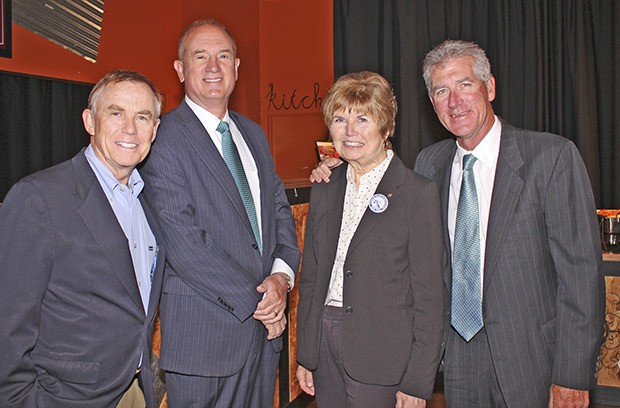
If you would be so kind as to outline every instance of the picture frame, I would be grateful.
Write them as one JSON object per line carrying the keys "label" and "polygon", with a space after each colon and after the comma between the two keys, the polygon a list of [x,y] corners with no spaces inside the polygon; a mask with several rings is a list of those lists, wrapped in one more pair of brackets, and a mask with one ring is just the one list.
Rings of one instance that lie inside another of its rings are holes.
{"label": "picture frame", "polygon": [[0,57],[11,58],[12,56],[12,25],[11,4],[11,0],[0,0]]}

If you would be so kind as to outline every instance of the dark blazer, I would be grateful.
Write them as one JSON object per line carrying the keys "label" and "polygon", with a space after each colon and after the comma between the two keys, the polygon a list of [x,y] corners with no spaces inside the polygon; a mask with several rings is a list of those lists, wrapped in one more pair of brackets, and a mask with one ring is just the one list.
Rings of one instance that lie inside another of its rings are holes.
{"label": "dark blazer", "polygon": [[[260,126],[235,112],[229,111],[230,116],[241,132],[255,160],[260,181],[263,255],[259,252],[246,211],[231,173],[204,127],[184,100],[180,106],[162,118],[157,138],[141,172],[150,187],[147,193],[159,216],[168,248],[168,265],[161,306],[162,335],[161,366],[167,370],[190,375],[213,376],[226,376],[236,373],[243,367],[253,346],[252,339],[257,330],[266,340],[267,332],[252,316],[261,297],[256,288],[270,272],[275,257],[282,258],[295,272],[300,262],[294,222],[282,182],[276,174],[266,138]],[[272,341],[277,352],[282,348],[281,338]]]}
{"label": "dark blazer", "polygon": [[[442,277],[442,242],[438,192],[435,184],[407,169],[399,158],[394,156],[376,191],[388,198],[388,207],[384,212],[376,213],[367,208],[348,248],[344,269],[343,305],[346,315],[343,325],[343,338],[344,366],[350,376],[360,382],[382,385],[400,385],[399,389],[404,393],[427,399],[431,398],[436,371],[439,363],[443,328],[444,292]],[[323,311],[337,249],[341,224],[346,186],[347,165],[334,168],[329,183],[313,183],[304,246],[304,256],[299,286],[300,296],[298,311],[298,350],[297,361],[309,370],[317,369]]]}
{"label": "dark blazer", "polygon": [[[70,160],[24,178],[10,190],[0,211],[0,314],[0,407],[114,408],[133,378],[142,354],[142,367],[149,367],[151,335],[161,288],[165,251],[161,244],[153,282],[148,314],[144,311],[136,281],[127,240],[103,191],[82,151]],[[154,406],[151,390],[152,380],[150,370],[141,370],[148,407]],[[148,204],[140,198],[154,234],[161,243],[160,231]]]}
{"label": "dark blazer", "polygon": [[[604,309],[604,282],[601,270],[601,244],[598,236],[596,210],[587,173],[578,151],[573,143],[560,136],[517,129],[502,121],[500,149],[492,196],[486,243],[483,290],[483,318],[494,364],[502,392],[510,407],[531,407],[546,406],[551,383],[575,389],[591,389],[595,384],[596,361],[602,338]],[[415,171],[439,183],[444,226],[447,222],[450,175],[456,147],[454,139],[449,139],[430,146],[421,152],[416,162]],[[448,264],[443,272],[449,295],[451,284],[451,270]],[[445,251],[451,254],[447,226],[444,230]],[[448,317],[446,333],[453,330]]]}

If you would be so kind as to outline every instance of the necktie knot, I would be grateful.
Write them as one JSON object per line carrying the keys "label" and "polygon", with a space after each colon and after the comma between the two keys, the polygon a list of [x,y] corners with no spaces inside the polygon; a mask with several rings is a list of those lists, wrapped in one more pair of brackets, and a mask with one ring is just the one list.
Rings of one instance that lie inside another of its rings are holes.
{"label": "necktie knot", "polygon": [[222,134],[229,132],[229,124],[225,121],[220,121],[220,122],[217,127],[216,130]]}
{"label": "necktie knot", "polygon": [[463,156],[463,171],[471,171],[477,159],[473,154],[468,154]]}

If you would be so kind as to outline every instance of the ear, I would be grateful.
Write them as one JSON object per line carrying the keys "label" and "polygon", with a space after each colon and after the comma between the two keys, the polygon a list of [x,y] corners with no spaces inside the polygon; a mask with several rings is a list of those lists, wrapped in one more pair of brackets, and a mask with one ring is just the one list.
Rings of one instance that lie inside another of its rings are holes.
{"label": "ear", "polygon": [[89,109],[87,108],[83,110],[82,114],[82,118],[85,130],[87,131],[89,135],[94,136],[95,132],[95,120],[93,112]]}
{"label": "ear", "polygon": [[235,58],[235,81],[237,81],[238,77],[238,69],[240,65],[240,60],[239,58]]}
{"label": "ear", "polygon": [[153,130],[153,131],[151,139],[151,143],[153,143],[156,138],[157,131],[160,124],[160,119],[158,118],[155,123]]}
{"label": "ear", "polygon": [[494,76],[491,75],[489,79],[486,83],[487,93],[489,102],[493,101],[495,99],[496,95],[496,84]]}
{"label": "ear", "polygon": [[185,79],[184,77],[183,68],[183,62],[179,60],[175,60],[173,64],[173,66],[176,72],[180,82],[183,83]]}

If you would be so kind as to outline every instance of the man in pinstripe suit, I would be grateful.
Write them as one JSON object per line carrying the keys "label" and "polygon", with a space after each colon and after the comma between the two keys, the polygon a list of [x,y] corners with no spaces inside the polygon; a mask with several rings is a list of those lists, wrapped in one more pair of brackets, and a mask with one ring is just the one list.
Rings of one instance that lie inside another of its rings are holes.
{"label": "man in pinstripe suit", "polygon": [[[595,386],[596,361],[602,337],[604,313],[604,283],[601,271],[601,253],[594,202],[586,169],[574,144],[561,136],[517,129],[495,116],[491,104],[495,96],[495,78],[491,75],[489,62],[480,46],[472,43],[448,40],[429,52],[424,61],[424,77],[431,102],[440,121],[457,139],[442,141],[423,150],[417,158],[415,171],[439,183],[443,211],[446,253],[453,252],[456,210],[461,179],[461,160],[465,154],[473,154],[477,159],[474,168],[480,218],[482,313],[483,326],[468,342],[452,327],[445,328],[444,381],[447,404],[455,408],[480,407],[588,407],[588,390]],[[451,289],[453,274],[448,264],[445,269],[446,288]],[[447,310],[452,310],[448,299]]]}
{"label": "man in pinstripe suit", "polygon": [[[586,169],[574,144],[561,136],[517,129],[495,116],[491,103],[495,96],[495,83],[485,51],[473,43],[448,40],[429,52],[424,61],[424,77],[431,102],[440,121],[456,138],[442,141],[423,150],[416,159],[415,171],[439,183],[443,218],[445,250],[444,278],[447,296],[443,367],[446,403],[451,408],[542,408],[546,407],[587,408],[589,401],[588,390],[595,386],[596,362],[602,338],[604,315],[604,282],[601,270],[601,249],[594,202]],[[473,168],[479,207],[480,279],[482,327],[467,342],[452,325],[452,258],[463,158],[468,153],[477,157]],[[317,166],[312,175],[312,181],[329,181],[329,166],[338,165],[333,159]]]}
{"label": "man in pinstripe suit", "polygon": [[[222,24],[213,20],[200,20],[191,24],[181,35],[175,69],[180,80],[185,86],[186,97],[177,108],[162,118],[159,143],[155,145],[142,171],[149,187],[148,192],[163,227],[165,240],[170,246],[161,305],[162,344],[160,366],[165,369],[169,407],[174,408],[272,408],[277,365],[286,319],[283,313],[299,260],[295,227],[282,182],[276,174],[265,135],[259,125],[228,109],[228,101],[237,80],[239,63],[233,38]],[[236,163],[230,165],[231,149],[237,151]]]}

